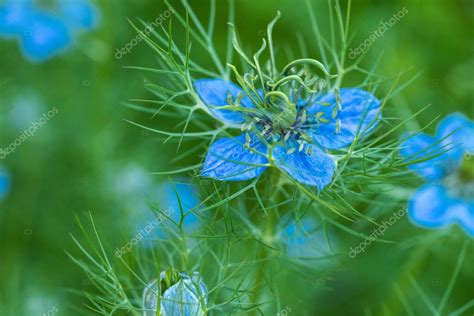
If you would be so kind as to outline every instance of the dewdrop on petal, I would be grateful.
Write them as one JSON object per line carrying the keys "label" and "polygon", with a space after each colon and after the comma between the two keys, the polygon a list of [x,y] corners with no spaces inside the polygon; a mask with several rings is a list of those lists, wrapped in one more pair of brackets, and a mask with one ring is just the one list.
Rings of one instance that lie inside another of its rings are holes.
{"label": "dewdrop on petal", "polygon": [[[204,310],[202,303],[207,306],[207,299],[208,291],[203,281],[201,276],[198,272],[194,272],[191,277],[187,274],[178,272],[170,268],[160,273],[160,292],[157,278],[149,283],[145,288],[143,295],[143,316],[155,316],[158,306],[158,302],[160,302],[160,315],[169,316],[199,316],[204,315]],[[159,291],[161,297],[158,297]]]}

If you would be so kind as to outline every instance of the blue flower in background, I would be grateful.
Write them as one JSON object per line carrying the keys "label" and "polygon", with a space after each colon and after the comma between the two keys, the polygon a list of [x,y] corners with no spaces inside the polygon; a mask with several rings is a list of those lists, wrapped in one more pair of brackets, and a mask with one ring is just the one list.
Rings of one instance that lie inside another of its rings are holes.
{"label": "blue flower in background", "polygon": [[59,9],[57,13],[45,11],[33,5],[32,1],[22,0],[18,1],[7,1],[3,7],[0,7],[0,36],[9,38],[13,37],[18,39],[25,57],[32,61],[37,62],[44,61],[57,55],[66,50],[72,42],[72,32],[77,28],[90,30],[97,25],[99,17],[97,10],[88,1],[82,0],[61,0],[59,3]]}
{"label": "blue flower in background", "polygon": [[[139,219],[138,227],[134,227],[134,232],[142,232],[145,241],[150,241],[145,246],[152,247],[156,245],[153,241],[155,241],[159,238],[163,239],[169,236],[169,232],[173,231],[176,226],[168,221],[170,219],[179,224],[181,218],[180,203],[184,213],[192,209],[196,212],[196,207],[200,204],[195,187],[193,185],[185,183],[166,183],[158,187],[152,199],[159,201],[158,206],[160,211],[164,213],[152,212],[149,207],[144,214],[138,215]],[[189,212],[184,219],[183,226],[185,233],[191,233],[200,227],[200,219],[194,214]],[[131,215],[137,218],[137,213]],[[179,201],[177,196],[179,196]]]}
{"label": "blue flower in background", "polygon": [[202,279],[201,275],[197,271],[190,276],[185,273],[179,273],[172,270],[168,270],[160,273],[160,286],[158,286],[158,280],[156,279],[149,283],[145,288],[143,295],[143,302],[144,316],[152,316],[156,315],[158,304],[158,300],[160,300],[160,315],[169,316],[199,316],[204,315],[204,308],[202,304],[207,305],[208,294],[208,290]]}
{"label": "blue flower in background", "polygon": [[408,214],[411,221],[415,224],[424,228],[441,228],[452,224],[456,224],[463,228],[470,236],[474,237],[474,122],[458,112],[448,116],[440,122],[435,137],[422,133],[414,136],[403,142],[400,153],[408,161],[425,159],[427,160],[409,166],[428,182],[414,193],[408,205]]}
{"label": "blue flower in background", "polygon": [[71,37],[67,28],[63,21],[52,15],[38,11],[31,14],[31,19],[28,25],[24,28],[24,32],[21,40],[21,44],[24,55],[31,60],[39,62],[46,60],[60,53],[66,49],[71,42]]}
{"label": "blue flower in background", "polygon": [[0,167],[0,201],[4,199],[7,195],[9,193],[10,187],[11,182],[9,173],[4,169]]}
{"label": "blue flower in background", "polygon": [[25,28],[28,24],[30,18],[31,6],[30,1],[13,0],[7,1],[5,6],[0,7],[0,36],[7,37],[14,37],[21,36],[23,33]]}
{"label": "blue flower in background", "polygon": [[8,124],[4,123],[7,127],[15,127],[21,129],[23,129],[42,116],[42,114],[46,109],[44,104],[36,91],[24,87],[18,95],[14,99],[8,102],[12,104],[11,110],[9,111],[8,115],[5,116],[5,120],[8,121]]}
{"label": "blue flower in background", "polygon": [[[322,264],[331,262],[331,258],[334,254],[334,250],[332,248],[336,245],[332,237],[330,240],[326,240],[325,234],[319,222],[314,219],[309,217],[306,217],[298,222],[293,219],[281,230],[280,238],[286,248],[286,254],[291,257],[305,257],[318,258],[318,263]],[[327,234],[329,239],[331,234]]]}
{"label": "blue flower in background", "polygon": [[100,17],[99,13],[96,7],[92,5],[89,1],[85,0],[61,0],[60,3],[61,14],[65,17],[66,22],[71,24],[72,27],[89,30],[94,29],[98,25]]}
{"label": "blue flower in background", "polygon": [[293,106],[272,110],[255,105],[255,99],[260,99],[260,103],[265,103],[262,91],[251,97],[235,84],[219,79],[201,79],[194,82],[195,88],[209,113],[228,126],[240,126],[246,132],[236,137],[219,139],[210,146],[202,171],[203,176],[219,180],[230,180],[234,181],[251,179],[260,176],[268,166],[274,166],[284,171],[301,183],[322,189],[331,182],[336,167],[334,161],[326,151],[346,148],[352,144],[358,134],[362,137],[373,131],[380,121],[381,103],[372,94],[357,88],[341,89],[339,94],[341,108],[336,111],[338,107],[335,94],[331,92],[316,99],[298,100]]}

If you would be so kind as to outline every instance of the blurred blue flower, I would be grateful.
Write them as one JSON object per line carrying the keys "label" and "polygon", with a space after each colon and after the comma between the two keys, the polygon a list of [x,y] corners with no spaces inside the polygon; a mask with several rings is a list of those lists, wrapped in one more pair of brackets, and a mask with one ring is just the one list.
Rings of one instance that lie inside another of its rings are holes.
{"label": "blurred blue flower", "polygon": [[10,176],[8,172],[4,169],[0,167],[0,201],[4,199],[7,195],[9,193],[11,182]]}
{"label": "blurred blue flower", "polygon": [[[162,239],[167,237],[169,232],[173,230],[176,227],[168,221],[168,218],[179,224],[181,218],[180,203],[183,211],[185,213],[192,209],[196,210],[195,208],[200,204],[195,187],[193,185],[185,183],[165,183],[158,188],[156,197],[159,202],[158,206],[161,212],[166,212],[165,216],[160,213],[151,212],[148,210],[143,221],[142,219],[140,223],[139,231],[145,231],[149,230],[149,227],[154,227],[151,234],[145,234],[145,240],[153,241],[160,237]],[[185,233],[191,233],[200,227],[200,219],[193,213],[188,213],[184,219],[183,226]],[[159,222],[159,225],[151,225],[157,222]],[[155,244],[151,243],[147,246],[152,246]]]}
{"label": "blurred blue flower", "polygon": [[307,216],[300,221],[291,220],[280,232],[280,238],[285,246],[286,254],[291,257],[302,257],[318,259],[319,264],[328,263],[334,255],[334,249],[336,246],[336,241],[332,238],[332,234],[327,233],[327,239],[320,223],[311,217]]}
{"label": "blurred blue flower", "polygon": [[[375,128],[380,120],[381,103],[370,93],[354,88],[340,90],[340,102],[343,107],[339,109],[333,92],[315,99],[301,100],[291,106],[279,109],[268,109],[268,107],[256,106],[252,99],[265,99],[259,90],[258,95],[251,97],[235,84],[219,79],[201,79],[194,82],[195,89],[206,106],[208,112],[228,126],[240,126],[246,132],[236,137],[219,139],[210,146],[202,171],[203,176],[219,180],[246,180],[260,176],[268,166],[275,166],[284,171],[301,183],[322,189],[331,182],[335,169],[335,163],[325,150],[342,149],[352,144],[357,135],[365,136]],[[218,109],[222,106],[228,106],[235,102],[234,109]]]}
{"label": "blurred blue flower", "polygon": [[45,110],[45,106],[41,99],[36,91],[31,90],[25,87],[11,102],[12,106],[7,116],[5,117],[9,124],[7,126],[16,128],[23,129],[40,118]]}
{"label": "blurred blue flower", "polygon": [[415,135],[403,142],[400,153],[408,161],[426,159],[426,161],[413,164],[409,167],[416,172],[428,182],[417,190],[409,201],[408,214],[411,221],[415,224],[424,228],[441,228],[451,224],[457,224],[467,232],[470,236],[474,237],[474,122],[458,112],[448,116],[440,122],[435,137],[423,133]]}
{"label": "blurred blue flower", "polygon": [[60,0],[60,5],[61,13],[65,21],[73,27],[88,30],[92,30],[98,25],[100,17],[99,13],[96,7],[91,4],[90,1],[84,0]]}
{"label": "blurred blue flower", "polygon": [[5,2],[5,6],[0,7],[0,37],[17,37],[22,35],[26,26],[27,26],[30,18],[32,9],[30,1],[14,0],[10,0]]}
{"label": "blurred blue flower", "polygon": [[24,27],[24,32],[21,43],[24,55],[30,60],[38,62],[44,61],[60,53],[66,49],[71,42],[71,37],[65,24],[58,18],[49,14],[38,11],[32,14],[28,26]]}
{"label": "blurred blue flower", "polygon": [[0,36],[7,37],[15,37],[19,39],[23,54],[30,60],[36,62],[44,61],[57,55],[64,51],[72,42],[72,37],[71,32],[75,28],[91,29],[97,25],[98,21],[98,12],[88,1],[82,0],[73,1],[71,0],[62,0],[59,2],[60,8],[60,14],[50,13],[34,6],[31,1],[23,0],[18,1],[7,1],[3,7],[0,7]]}
{"label": "blurred blue flower", "polygon": [[143,302],[144,316],[152,316],[156,315],[158,304],[158,299],[160,299],[160,315],[169,316],[199,316],[204,315],[204,306],[207,306],[208,290],[202,279],[201,275],[197,272],[193,272],[192,277],[185,273],[180,273],[169,271],[160,272],[160,286],[158,286],[158,280],[156,279],[149,283],[145,288],[143,294]]}

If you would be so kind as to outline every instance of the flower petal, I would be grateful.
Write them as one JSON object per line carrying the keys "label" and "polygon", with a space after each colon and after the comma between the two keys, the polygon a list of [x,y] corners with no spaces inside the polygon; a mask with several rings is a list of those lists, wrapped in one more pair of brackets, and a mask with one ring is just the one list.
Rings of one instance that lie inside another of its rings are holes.
{"label": "flower petal", "polygon": [[[222,110],[210,107],[213,106],[224,106],[229,105],[228,98],[229,94],[234,101],[243,91],[240,87],[233,83],[220,79],[199,79],[194,82],[195,89],[201,99],[208,108],[211,114],[215,116],[218,119],[226,123],[236,124],[240,124],[245,121],[245,117],[242,112],[229,110]],[[255,107],[250,98],[246,95],[241,100],[240,104],[244,107],[249,108],[253,108]]]}
{"label": "flower petal", "polygon": [[31,13],[33,9],[30,7],[30,3],[23,1],[7,1],[6,5],[0,8],[0,36],[12,37],[13,36],[21,36],[24,32],[25,27],[27,26],[31,18]]}
{"label": "flower petal", "polygon": [[[159,294],[158,285],[158,281],[159,280],[155,279],[149,283],[145,288],[143,293],[142,302],[142,306],[144,311],[143,314],[145,316],[156,316],[157,307],[158,303],[158,292]],[[164,316],[163,306],[160,306],[160,314]],[[163,271],[160,275],[160,280],[164,279],[164,274]]]}
{"label": "flower petal", "polygon": [[65,20],[74,27],[91,30],[98,25],[99,19],[99,13],[96,7],[91,3],[87,0],[64,0],[60,2],[61,12]]}
{"label": "flower petal", "polygon": [[[357,88],[345,88],[340,90],[342,110],[337,112],[337,116],[333,118],[333,111],[336,106],[336,98],[334,93],[332,92],[320,98],[318,102],[308,108],[307,111],[308,115],[314,115],[319,112],[325,113],[321,117],[330,122],[322,123],[316,127],[309,133],[316,142],[323,147],[329,149],[338,149],[346,147],[352,144],[358,133],[364,136],[373,131],[380,121],[381,115],[380,111],[381,107],[381,103],[375,96],[368,92]],[[337,132],[337,120],[340,120],[340,130]],[[326,103],[330,105],[322,106],[321,103]]]}
{"label": "flower petal", "polygon": [[71,42],[70,34],[64,23],[56,17],[42,13],[36,13],[32,18],[22,37],[22,49],[25,55],[33,61],[43,61],[55,55],[66,48]]}
{"label": "flower petal", "polygon": [[331,182],[335,169],[335,164],[329,155],[322,151],[317,147],[313,145],[306,145],[310,146],[313,152],[311,155],[305,153],[305,151],[299,152],[298,151],[288,154],[288,147],[278,146],[273,151],[273,158],[274,156],[276,166],[286,172],[296,180],[304,184],[317,187],[319,191],[320,191]]}
{"label": "flower petal", "polygon": [[[198,272],[194,272],[191,277],[185,273],[179,273],[180,277],[180,280],[165,291],[161,298],[160,310],[160,314],[169,316],[178,315],[187,315],[192,316],[199,315],[203,315],[203,311],[202,304],[207,305],[208,295],[208,290],[204,282],[202,277]],[[159,291],[158,286],[158,279],[155,279],[145,287],[143,294],[142,304],[145,316],[152,316],[156,315]],[[163,271],[160,274],[160,282],[164,280],[167,272]]]}
{"label": "flower petal", "polygon": [[461,160],[465,152],[474,152],[474,122],[459,112],[453,114],[449,115],[440,122],[437,131],[437,137],[447,149],[451,149],[447,152],[454,160],[459,161]]}
{"label": "flower petal", "polygon": [[267,151],[267,147],[260,141],[256,135],[250,134],[250,146],[251,150],[244,148],[246,141],[245,133],[237,137],[219,139],[210,146],[202,170],[202,176],[224,181],[229,180],[235,181],[251,179],[256,177],[262,174],[266,167],[260,165],[268,164],[268,160],[266,157]]}
{"label": "flower petal", "polygon": [[456,223],[464,229],[470,236],[474,237],[474,204],[450,197],[444,186],[432,184],[426,184],[419,189],[410,200],[408,210],[408,214],[411,221],[418,226],[425,228],[441,228]]}
{"label": "flower petal", "polygon": [[[423,158],[433,157],[434,158],[422,162],[410,165],[408,168],[418,173],[420,176],[429,180],[434,180],[441,179],[446,173],[448,170],[449,161],[448,163],[449,156],[445,154],[445,149],[443,149],[441,144],[432,136],[422,133],[410,137],[400,145],[400,154],[408,161],[419,160]],[[408,136],[404,136],[405,139]]]}
{"label": "flower petal", "polygon": [[186,316],[203,315],[203,309],[200,303],[199,297],[195,293],[196,289],[191,288],[195,286],[189,280],[181,279],[174,285],[165,291],[161,303],[166,315],[182,315]]}

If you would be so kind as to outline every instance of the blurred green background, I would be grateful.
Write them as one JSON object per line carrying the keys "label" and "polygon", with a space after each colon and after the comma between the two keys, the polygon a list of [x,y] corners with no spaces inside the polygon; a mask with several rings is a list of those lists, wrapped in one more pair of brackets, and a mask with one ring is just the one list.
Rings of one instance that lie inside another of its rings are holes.
{"label": "blurred green background", "polygon": [[[102,16],[99,28],[83,34],[66,53],[42,63],[32,63],[24,59],[15,40],[0,39],[0,146],[5,147],[19,136],[24,129],[54,107],[60,111],[11,155],[0,161],[0,165],[9,171],[12,183],[9,194],[0,204],[0,315],[39,315],[57,305],[60,315],[81,314],[74,306],[81,306],[86,299],[72,292],[87,286],[84,275],[68,258],[65,252],[76,252],[70,235],[80,232],[75,217],[83,218],[90,211],[104,234],[103,238],[111,248],[118,246],[113,240],[123,235],[141,200],[158,198],[150,188],[164,179],[147,173],[171,168],[174,155],[173,147],[163,147],[156,137],[127,123],[125,118],[146,124],[152,121],[150,117],[125,108],[120,104],[132,98],[151,97],[142,86],[147,75],[122,66],[143,66],[156,67],[156,55],[142,42],[120,60],[114,57],[115,52],[137,35],[126,19],[152,21],[167,8],[159,1],[138,0],[118,1],[96,1]],[[408,14],[373,44],[364,62],[367,67],[383,52],[378,73],[388,77],[409,69],[408,79],[422,70],[421,76],[388,105],[389,116],[403,118],[427,105],[432,107],[407,124],[407,129],[415,129],[428,123],[438,116],[460,111],[474,118],[473,78],[474,68],[474,0],[411,0],[397,1],[357,0],[352,3],[351,32],[354,36],[353,48],[365,39],[382,21],[406,6]],[[236,23],[241,37],[249,47],[256,49],[267,24],[280,9],[283,16],[275,31],[275,42],[282,48],[295,45],[298,33],[303,36],[310,51],[318,58],[304,0],[237,0]],[[349,315],[354,305],[370,303],[376,305],[383,295],[384,279],[391,271],[389,257],[378,254],[359,263],[353,268],[361,270],[338,277],[347,279],[308,307],[316,315]],[[443,289],[453,271],[460,244],[435,246],[453,251],[439,252],[431,257],[434,278],[424,286],[434,293]],[[224,1],[219,1],[218,22],[215,37],[217,46],[223,53],[227,29]],[[463,266],[470,267],[469,279],[463,279],[465,293],[453,305],[461,305],[474,296],[473,256]],[[312,0],[316,15],[322,22],[322,32],[327,33],[327,2]],[[353,291],[357,277],[370,279],[366,272],[377,269],[371,286],[359,291]],[[208,13],[208,1],[189,1],[204,20]],[[169,130],[166,120],[155,119],[153,124]],[[189,159],[189,165],[197,163],[204,150]],[[403,229],[408,235],[419,229]],[[387,266],[378,261],[381,257],[385,257]],[[395,237],[400,241],[404,236],[400,234]],[[465,315],[474,313],[472,307]]]}

